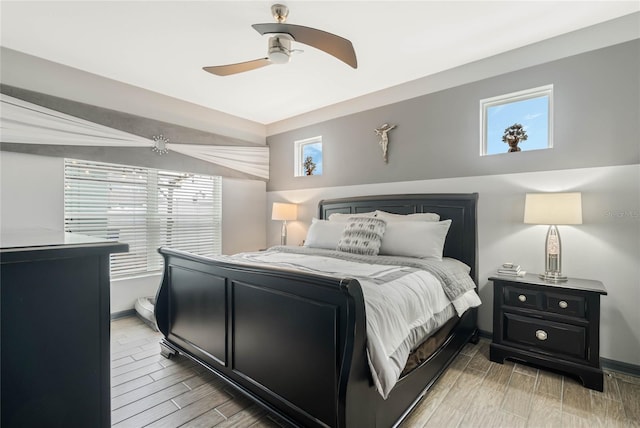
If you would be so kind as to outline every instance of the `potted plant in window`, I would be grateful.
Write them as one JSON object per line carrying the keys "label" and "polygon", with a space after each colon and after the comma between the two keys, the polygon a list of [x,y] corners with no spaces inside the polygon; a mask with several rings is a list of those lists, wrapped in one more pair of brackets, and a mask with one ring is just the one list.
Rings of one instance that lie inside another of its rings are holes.
{"label": "potted plant in window", "polygon": [[303,165],[305,170],[305,174],[308,176],[313,175],[313,173],[316,167],[316,165],[311,156],[307,156],[304,161]]}
{"label": "potted plant in window", "polygon": [[511,126],[505,129],[502,141],[508,144],[509,146],[508,152],[518,152],[522,150],[518,145],[521,141],[526,141],[528,137],[525,130],[521,124],[516,123]]}

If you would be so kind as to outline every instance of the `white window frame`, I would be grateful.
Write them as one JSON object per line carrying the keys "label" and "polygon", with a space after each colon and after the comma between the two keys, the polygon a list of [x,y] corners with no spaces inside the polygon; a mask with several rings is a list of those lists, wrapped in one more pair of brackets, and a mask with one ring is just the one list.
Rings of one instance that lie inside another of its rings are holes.
{"label": "white window frame", "polygon": [[492,107],[503,105],[535,98],[548,97],[548,113],[547,122],[548,126],[547,145],[546,149],[553,148],[553,84],[547,85],[520,91],[489,98],[480,100],[480,156],[495,155],[487,153],[487,145],[488,119],[487,110]]}
{"label": "white window frame", "polygon": [[[317,137],[306,138],[308,139],[299,140],[294,142],[294,177],[307,177],[304,170],[304,161],[303,157],[304,151],[304,147],[308,145],[315,144],[319,143],[322,148],[322,136],[315,136]],[[316,175],[322,175],[320,174],[313,174]],[[321,153],[323,151],[321,148]]]}
{"label": "white window frame", "polygon": [[221,177],[79,160],[65,159],[64,166],[65,192],[64,211],[65,231],[78,233],[126,243],[130,246],[129,253],[111,254],[111,278],[116,280],[156,274],[162,271],[163,261],[157,250],[161,245],[206,256],[221,255],[222,224]]}

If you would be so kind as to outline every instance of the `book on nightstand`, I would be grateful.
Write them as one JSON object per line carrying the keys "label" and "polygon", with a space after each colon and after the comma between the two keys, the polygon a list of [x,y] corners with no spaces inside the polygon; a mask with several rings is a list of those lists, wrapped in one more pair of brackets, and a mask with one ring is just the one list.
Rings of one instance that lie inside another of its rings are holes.
{"label": "book on nightstand", "polygon": [[504,275],[522,277],[526,274],[526,271],[521,270],[521,269],[520,265],[515,265],[512,263],[506,263],[497,269],[497,273],[500,275]]}

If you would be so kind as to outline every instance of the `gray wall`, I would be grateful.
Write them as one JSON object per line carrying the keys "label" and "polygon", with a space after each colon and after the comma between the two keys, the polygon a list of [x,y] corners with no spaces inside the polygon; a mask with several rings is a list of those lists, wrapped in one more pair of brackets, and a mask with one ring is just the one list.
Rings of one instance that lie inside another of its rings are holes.
{"label": "gray wall", "polygon": [[[270,179],[267,191],[468,176],[603,166],[636,164],[640,162],[639,131],[640,40],[635,40],[613,46],[551,62],[324,122],[268,137],[267,142],[270,147]],[[480,157],[479,101],[485,98],[540,86],[554,84],[554,149]],[[293,141],[318,135],[323,136],[323,176],[293,177]],[[389,163],[385,164],[373,129],[386,122],[398,125],[390,132]]]}
{"label": "gray wall", "polygon": [[[479,327],[485,331],[492,331],[492,283],[487,279],[502,262],[509,261],[521,264],[525,270],[535,273],[544,270],[544,241],[546,227],[523,224],[524,195],[528,192],[580,191],[583,195],[583,225],[560,227],[563,241],[563,272],[572,277],[595,279],[604,282],[609,294],[602,298],[601,331],[601,357],[640,368],[640,222],[640,86],[640,40],[628,42],[477,81],[404,101],[303,127],[268,137],[271,153],[271,178],[267,188],[267,203],[287,201],[299,204],[298,220],[289,223],[289,244],[302,243],[320,199],[366,195],[408,193],[479,193],[478,221],[479,229],[479,294],[483,302],[479,310]],[[554,83],[555,128],[553,149],[479,157],[479,99]],[[293,177],[293,141],[323,135],[324,176]],[[389,164],[384,164],[373,129],[385,122],[399,125],[390,134]],[[269,221],[267,225],[267,244],[278,244],[281,222]]]}
{"label": "gray wall", "polygon": [[[0,84],[0,93],[63,113],[142,137],[150,140],[155,136],[162,135],[172,143],[232,146],[265,146],[240,139],[131,114],[117,111],[4,84]],[[178,153],[170,150],[168,154],[160,155],[156,154],[148,147],[102,147],[63,145],[45,145],[8,143],[0,137],[0,150],[44,156],[62,157],[171,170],[237,178],[258,179],[265,179]]]}

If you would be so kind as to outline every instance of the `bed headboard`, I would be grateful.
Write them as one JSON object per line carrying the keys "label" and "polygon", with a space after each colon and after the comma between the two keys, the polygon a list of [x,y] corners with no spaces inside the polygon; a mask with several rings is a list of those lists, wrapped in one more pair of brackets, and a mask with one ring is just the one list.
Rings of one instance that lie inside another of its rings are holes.
{"label": "bed headboard", "polygon": [[478,193],[468,194],[414,194],[371,196],[323,200],[319,201],[319,219],[327,219],[331,213],[361,213],[380,210],[398,214],[425,213],[430,212],[439,214],[442,220],[451,219],[452,223],[445,242],[444,251],[444,256],[458,259],[471,267],[471,276],[477,284],[477,209]]}

